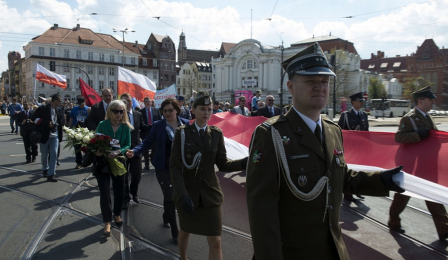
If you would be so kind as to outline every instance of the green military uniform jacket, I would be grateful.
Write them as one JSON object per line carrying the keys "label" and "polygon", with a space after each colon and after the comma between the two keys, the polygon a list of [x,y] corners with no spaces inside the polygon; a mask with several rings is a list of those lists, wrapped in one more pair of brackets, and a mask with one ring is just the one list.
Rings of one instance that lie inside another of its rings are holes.
{"label": "green military uniform jacket", "polygon": [[398,143],[409,143],[418,142],[422,140],[415,130],[411,120],[411,118],[418,130],[424,128],[438,130],[431,116],[427,114],[427,118],[423,116],[423,115],[419,110],[414,108],[408,113],[400,120],[399,128],[395,136],[395,141]]}
{"label": "green military uniform jacket", "polygon": [[[195,123],[191,125],[184,125],[179,127],[176,132],[173,141],[173,147],[171,152],[170,165],[170,173],[174,190],[173,200],[177,201],[181,198],[186,195],[190,196],[196,209],[198,207],[201,196],[204,207],[211,207],[223,204],[223,194],[216,175],[214,165],[216,164],[219,170],[225,172],[242,171],[241,160],[228,160],[222,131],[218,127],[212,126],[207,126],[205,132],[202,142],[196,128]],[[192,169],[187,169],[183,164],[181,152],[181,129],[184,129],[185,133],[184,158],[187,164],[191,164],[195,155],[199,152],[203,154],[199,166]]]}
{"label": "green military uniform jacket", "polygon": [[[343,154],[343,140],[341,128],[327,118],[322,118],[322,127],[324,138],[325,150],[323,150],[314,134],[294,109],[290,109],[286,115],[271,118],[257,128],[253,135],[250,150],[247,172],[247,200],[250,225],[256,260],[305,259],[350,259],[345,244],[342,238],[339,222],[340,208],[343,192],[355,194],[362,194],[380,196],[389,195],[381,181],[379,172],[356,172],[348,169]],[[326,206],[326,187],[314,200],[308,201],[301,200],[293,194],[293,187],[304,193],[310,192],[322,176],[327,176],[329,180],[328,189],[328,210],[324,219],[324,214]],[[271,133],[274,127],[280,134],[290,174],[290,181],[280,170]],[[305,185],[303,176],[307,176]]]}

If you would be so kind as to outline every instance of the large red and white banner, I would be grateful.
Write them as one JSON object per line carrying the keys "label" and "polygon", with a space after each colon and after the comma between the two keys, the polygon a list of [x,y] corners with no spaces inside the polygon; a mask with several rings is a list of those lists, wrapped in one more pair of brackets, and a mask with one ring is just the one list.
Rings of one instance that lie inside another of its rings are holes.
{"label": "large red and white banner", "polygon": [[[405,174],[398,176],[394,181],[408,191],[424,197],[448,205],[448,160],[444,157],[448,156],[448,132],[431,130],[429,137],[417,143],[405,144],[397,144],[394,139],[394,133],[355,131],[343,130],[344,144],[344,156],[349,168],[356,170],[370,171],[393,168],[403,164]],[[241,115],[225,112],[212,115],[209,124],[222,128],[225,139],[228,159],[240,159],[248,156],[248,149],[252,135],[256,127],[268,119],[263,117],[245,117]]]}
{"label": "large red and white banner", "polygon": [[42,82],[59,87],[63,89],[65,89],[67,86],[66,76],[64,75],[60,75],[52,72],[48,70],[44,67],[39,64],[37,64],[36,76],[36,80]]}
{"label": "large red and white banner", "polygon": [[117,90],[119,96],[124,93],[128,93],[138,101],[143,102],[145,97],[153,98],[156,92],[156,86],[154,82],[149,79],[144,75],[138,74],[130,70],[118,66],[118,77]]}

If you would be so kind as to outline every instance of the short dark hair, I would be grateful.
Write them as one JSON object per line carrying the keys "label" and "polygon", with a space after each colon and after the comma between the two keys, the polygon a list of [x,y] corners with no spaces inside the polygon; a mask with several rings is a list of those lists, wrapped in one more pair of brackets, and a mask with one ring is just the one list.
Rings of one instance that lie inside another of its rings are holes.
{"label": "short dark hair", "polygon": [[105,87],[102,91],[102,94],[107,90],[111,92],[113,94],[114,93],[112,89],[108,87],[106,89]]}
{"label": "short dark hair", "polygon": [[164,100],[161,104],[160,111],[161,109],[163,113],[163,109],[166,105],[171,104],[172,104],[174,108],[177,112],[177,116],[178,114],[179,116],[181,109],[176,99],[170,98],[168,98]]}
{"label": "short dark hair", "polygon": [[213,104],[216,105],[220,105],[219,101],[214,101]]}
{"label": "short dark hair", "polygon": [[247,100],[245,96],[241,96],[238,98],[240,102],[242,100],[240,99],[244,99],[243,98]]}
{"label": "short dark hair", "polygon": [[52,97],[51,101],[61,100],[62,98],[60,95],[56,94],[55,93]]}
{"label": "short dark hair", "polygon": [[130,99],[132,99],[131,95],[128,93],[122,93],[121,96],[121,98],[126,97]]}
{"label": "short dark hair", "polygon": [[146,97],[145,96],[144,101],[149,100],[151,101],[151,98],[150,97]]}

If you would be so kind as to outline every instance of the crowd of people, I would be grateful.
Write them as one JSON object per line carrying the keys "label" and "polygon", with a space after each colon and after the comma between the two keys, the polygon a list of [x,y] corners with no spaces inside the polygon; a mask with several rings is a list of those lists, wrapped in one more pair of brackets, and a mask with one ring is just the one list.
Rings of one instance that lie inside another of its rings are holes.
{"label": "crowd of people", "polygon": [[[359,93],[352,95],[353,110],[342,115],[338,125],[320,114],[328,101],[329,79],[335,75],[319,45],[315,43],[281,64],[288,75],[287,87],[293,98],[293,105],[286,113],[274,105],[275,99],[271,94],[261,100],[261,91],[257,91],[249,107],[245,96],[238,97],[238,105],[231,108],[229,103],[214,102],[207,92],[194,93],[187,106],[183,97],[165,99],[157,109],[151,97],[145,97],[143,108],[133,107],[130,93],[121,94],[120,100],[113,100],[113,91],[109,88],[102,89],[102,100],[88,108],[83,97],[78,97],[76,105],[63,102],[61,96],[53,95],[47,103],[19,104],[14,100],[7,107],[11,120],[12,134],[20,126],[28,162],[35,161],[40,146],[43,176],[50,182],[58,182],[55,178],[63,126],[76,127],[80,126],[112,138],[114,145],[107,151],[96,150],[91,153],[93,174],[97,179],[100,192],[100,206],[104,224],[103,236],[110,236],[111,223],[122,226],[121,212],[128,208],[131,199],[137,204],[141,202],[138,193],[143,168],[148,171],[151,162],[163,195],[164,213],[160,223],[171,231],[173,242],[179,245],[180,259],[186,259],[190,233],[206,236],[209,247],[209,259],[222,259],[221,245],[223,192],[215,171],[215,164],[221,172],[246,171],[246,195],[255,259],[349,259],[339,224],[339,214],[343,192],[347,199],[354,200],[351,194],[379,196],[388,195],[389,191],[396,191],[401,200],[400,205],[391,207],[389,224],[392,229],[403,232],[398,215],[409,198],[398,194],[404,191],[392,181],[392,176],[401,171],[402,167],[376,172],[356,172],[346,167],[341,129],[368,130],[368,119],[359,108]],[[212,114],[228,112],[245,116],[263,116],[271,119],[255,128],[249,148],[249,156],[239,160],[228,160],[222,129],[207,124]],[[404,121],[396,136],[397,142],[418,142],[429,135],[429,128],[435,129],[432,119],[425,114],[435,96],[427,88],[414,93],[417,106]],[[443,206],[429,203],[441,239],[447,239],[448,216]],[[77,169],[85,166],[83,153],[77,151],[75,160]],[[111,160],[120,163],[126,171],[118,173],[111,164]],[[418,121],[417,127],[406,120]],[[179,227],[176,220],[176,209],[179,217]],[[36,105],[38,109],[30,110],[31,105]],[[111,193],[111,181],[113,189],[113,203]]]}

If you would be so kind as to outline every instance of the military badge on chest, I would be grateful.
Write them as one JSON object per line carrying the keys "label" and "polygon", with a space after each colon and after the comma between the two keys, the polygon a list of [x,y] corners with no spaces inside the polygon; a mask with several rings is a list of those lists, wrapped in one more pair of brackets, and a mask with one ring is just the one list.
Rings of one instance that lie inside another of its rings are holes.
{"label": "military badge on chest", "polygon": [[263,159],[263,154],[261,150],[260,149],[256,149],[254,152],[253,156],[252,160],[253,158],[253,163],[257,164],[261,163],[261,162]]}
{"label": "military badge on chest", "polygon": [[298,183],[300,187],[304,187],[305,186],[307,182],[307,178],[306,175],[300,175],[298,178]]}
{"label": "military badge on chest", "polygon": [[342,166],[343,164],[340,158],[341,157],[342,157],[344,152],[342,151],[338,151],[336,147],[334,150],[335,159],[336,163],[338,166]]}
{"label": "military badge on chest", "polygon": [[290,144],[290,138],[286,136],[283,136],[282,139],[283,144],[286,145]]}

